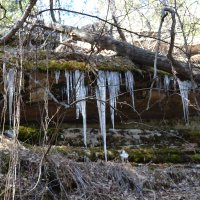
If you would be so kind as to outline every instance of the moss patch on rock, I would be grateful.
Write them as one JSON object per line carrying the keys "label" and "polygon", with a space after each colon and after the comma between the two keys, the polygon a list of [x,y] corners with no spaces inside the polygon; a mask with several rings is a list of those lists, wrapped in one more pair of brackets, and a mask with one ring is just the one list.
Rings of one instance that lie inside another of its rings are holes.
{"label": "moss patch on rock", "polygon": [[[19,127],[19,132],[18,139],[23,142],[27,144],[39,145],[43,143],[45,134],[44,135],[44,131],[40,128],[36,126],[30,126],[24,125]],[[50,127],[47,131],[47,140],[48,144],[54,144],[58,141],[56,140],[60,140],[60,136],[59,132],[60,130],[56,128],[52,128]]]}
{"label": "moss patch on rock", "polygon": [[37,143],[39,138],[39,129],[35,127],[27,126],[20,126],[19,128],[19,132],[18,139],[21,141],[29,143]]}
{"label": "moss patch on rock", "polygon": [[191,158],[193,160],[197,162],[200,162],[200,153],[196,153],[192,155]]}
{"label": "moss patch on rock", "polygon": [[[141,148],[137,149],[126,147],[127,148],[122,148],[129,154],[128,161],[132,163],[150,163],[148,162],[155,163],[198,163],[200,159],[200,154],[192,152],[181,151],[177,149],[161,149],[145,148]],[[79,161],[83,161],[88,160],[93,161],[104,160],[104,152],[103,147],[97,147],[87,148],[64,146],[54,146],[51,151],[51,154],[61,153],[71,159],[73,159]],[[108,148],[107,150],[107,154],[108,160],[112,161],[114,160],[116,161],[121,162],[120,154],[122,150],[123,149],[112,149]]]}
{"label": "moss patch on rock", "polygon": [[[34,62],[27,62],[25,61],[24,65],[25,69],[33,69],[35,68],[41,71],[42,72],[47,70],[47,68],[50,70],[76,70],[89,71],[91,70],[91,66],[87,63],[83,61],[79,61],[73,60],[68,61],[61,59],[59,60],[51,60],[47,62],[46,60],[42,60],[37,62],[37,66]],[[133,68],[129,69],[128,67],[124,66],[118,66],[112,65],[110,62],[109,64],[103,63],[104,64],[100,64],[96,67],[98,70],[117,71],[121,71],[133,70],[141,73],[141,70],[140,70]]]}

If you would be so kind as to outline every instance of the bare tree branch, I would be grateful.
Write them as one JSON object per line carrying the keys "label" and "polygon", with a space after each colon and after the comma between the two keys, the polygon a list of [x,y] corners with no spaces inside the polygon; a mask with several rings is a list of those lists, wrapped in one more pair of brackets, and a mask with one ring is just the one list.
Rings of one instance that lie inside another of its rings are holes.
{"label": "bare tree branch", "polygon": [[170,33],[171,39],[170,45],[167,56],[170,60],[174,60],[173,56],[172,55],[174,46],[175,38],[175,24],[176,26],[175,11],[172,9],[167,7],[165,8],[164,9],[164,10],[171,13],[172,21],[171,29]]}
{"label": "bare tree branch", "polygon": [[[162,25],[164,21],[164,19],[167,15],[167,12],[166,14],[164,10],[164,14],[163,14],[162,14],[159,27],[157,35],[158,40],[157,41],[156,51],[155,53],[154,68],[154,74],[153,78],[156,79],[157,75],[157,60],[160,46],[160,42],[161,34]],[[163,11],[161,12],[163,13]]]}
{"label": "bare tree branch", "polygon": [[4,19],[6,16],[7,11],[0,3],[0,10],[1,8],[4,12],[3,16],[0,18],[0,20]]}
{"label": "bare tree branch", "polygon": [[10,39],[11,39],[12,36],[16,34],[15,33],[20,29],[18,28],[21,28],[23,24],[26,20],[28,16],[29,16],[31,11],[35,4],[36,4],[37,0],[30,0],[30,2],[25,10],[23,15],[22,15],[21,19],[16,22],[13,27],[7,34],[0,38],[0,44],[4,44],[6,42]]}
{"label": "bare tree branch", "polygon": [[[59,8],[55,8],[52,10],[57,11],[55,10],[60,11],[67,12],[76,14],[80,15],[85,16],[99,20],[108,24],[117,28],[117,29],[121,29],[123,31],[127,32],[131,34],[133,34],[139,37],[147,38],[152,39],[159,40],[159,39],[155,37],[155,33],[153,31],[153,34],[149,34],[148,32],[138,32],[132,31],[126,28],[122,27],[119,26],[114,23],[107,21],[107,20],[97,16],[85,13],[80,12],[67,9]],[[41,11],[37,14],[39,15],[45,12],[49,12],[50,10],[51,9],[46,9]],[[166,44],[168,44],[170,43],[164,40],[160,39],[160,41]],[[181,51],[185,53],[179,46],[173,46],[179,49]]]}

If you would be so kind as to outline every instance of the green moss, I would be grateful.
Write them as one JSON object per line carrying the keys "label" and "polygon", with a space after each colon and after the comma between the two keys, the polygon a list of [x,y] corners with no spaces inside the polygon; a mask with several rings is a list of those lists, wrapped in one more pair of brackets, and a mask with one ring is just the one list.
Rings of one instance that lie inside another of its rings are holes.
{"label": "green moss", "polygon": [[190,130],[190,135],[195,136],[200,136],[200,130],[192,130],[191,132]]}
{"label": "green moss", "polygon": [[[41,144],[43,141],[44,135],[44,131],[39,128],[40,127],[32,126],[20,126],[19,128],[19,132],[18,139],[23,142],[30,144]],[[60,135],[57,133],[59,133],[59,129],[51,128],[49,128],[47,132],[48,140],[51,144],[55,144],[57,140]]]}
{"label": "green moss", "polygon": [[94,148],[90,148],[90,157],[89,157],[91,161],[95,161],[99,159],[104,160],[104,153],[103,148],[97,147],[92,147]]}
{"label": "green moss", "polygon": [[144,163],[152,161],[154,157],[154,153],[152,149],[148,148],[146,149],[126,149],[127,153],[128,151],[129,157],[129,161],[132,162],[140,162]]}
{"label": "green moss", "polygon": [[175,148],[177,149],[171,149],[165,148],[167,149],[161,149],[156,151],[155,154],[156,154],[155,158],[155,162],[160,162],[165,163],[163,162],[172,163],[180,163],[184,162],[183,155],[185,154],[179,150],[181,149]]}
{"label": "green moss", "polygon": [[159,153],[164,154],[179,154],[180,152],[180,150],[176,148],[177,149],[165,148],[167,149],[162,149],[158,150]]}
{"label": "green moss", "polygon": [[200,153],[195,153],[197,154],[191,155],[192,160],[197,161],[199,162],[200,160]]}
{"label": "green moss", "polygon": [[129,69],[122,66],[118,67],[109,65],[104,65],[106,64],[98,66],[98,70],[100,70],[105,71],[103,70],[112,71],[118,71],[123,72],[128,70]]}
{"label": "green moss", "polygon": [[184,163],[193,160],[190,158],[191,152],[183,152],[178,149],[158,149],[146,148],[132,149],[126,148],[127,153],[128,151],[129,157],[129,162],[144,163],[150,162],[157,163]]}
{"label": "green moss", "polygon": [[59,61],[55,60],[51,60],[49,63],[49,69],[57,69],[62,70],[66,69],[69,70],[77,70],[75,69],[84,70],[88,70],[88,68],[85,62],[73,61],[69,61],[57,60]]}
{"label": "green moss", "polygon": [[39,134],[38,135],[39,131],[37,128],[28,126],[20,126],[19,128],[19,132],[18,139],[24,142],[26,142],[30,140],[35,141]]}
{"label": "green moss", "polygon": [[[108,160],[116,160],[121,161],[120,154],[122,149],[123,149],[129,154],[128,161],[132,163],[150,163],[148,162],[157,163],[186,163],[190,162],[195,163],[200,161],[200,153],[195,153],[191,151],[185,151],[178,149],[169,149],[165,148],[163,149],[143,148],[135,149],[130,147],[126,147],[118,149],[108,148],[107,151],[107,156]],[[87,158],[92,161],[102,160],[106,159],[104,157],[104,151],[102,146],[100,147],[84,148],[83,146],[81,147],[68,146],[62,145],[64,146],[52,146],[52,148],[50,152],[52,154],[59,154],[59,153],[67,156],[68,158],[73,159],[78,161],[82,161],[86,158]]]}
{"label": "green moss", "polygon": [[[53,59],[49,60],[47,64],[47,60],[43,59],[42,60],[38,60],[38,61],[36,64],[35,62],[31,60],[29,61],[24,61],[24,68],[28,70],[34,69],[34,68],[39,70],[42,71],[46,71],[48,66],[49,71],[50,70],[76,70],[78,69],[84,71],[91,71],[91,66],[86,63],[87,62],[81,61],[71,60],[69,61],[62,59],[57,60]],[[110,63],[99,63],[96,68],[99,70],[121,71],[121,72],[129,70],[140,73],[141,75],[141,70],[136,68],[124,65],[123,64],[117,65],[113,63],[109,62]]]}
{"label": "green moss", "polygon": [[182,155],[180,154],[169,154],[165,156],[163,160],[163,162],[178,163],[182,163],[183,162]]}
{"label": "green moss", "polygon": [[46,60],[42,60],[37,62],[37,67],[34,62],[25,62],[24,65],[25,69],[33,69],[34,67],[41,71],[46,71],[48,66],[49,71],[50,70],[77,70],[75,69],[83,70],[87,70],[89,69],[86,63],[84,62],[74,61],[56,60],[50,60],[47,64],[47,61]]}
{"label": "green moss", "polygon": [[67,155],[70,151],[70,149],[66,146],[59,146],[55,148],[54,148],[53,152],[62,153],[60,154]]}

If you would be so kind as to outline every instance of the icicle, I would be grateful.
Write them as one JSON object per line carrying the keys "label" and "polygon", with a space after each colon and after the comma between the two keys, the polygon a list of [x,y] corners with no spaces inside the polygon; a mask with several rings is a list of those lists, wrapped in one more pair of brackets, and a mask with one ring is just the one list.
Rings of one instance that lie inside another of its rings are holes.
{"label": "icicle", "polygon": [[[73,79],[74,73],[71,71],[66,71],[65,69],[65,76],[66,84],[66,88],[65,93],[67,97],[67,103],[70,104],[70,101],[72,97],[73,93],[72,94],[73,88]],[[74,83],[75,85],[76,87],[76,83]]]}
{"label": "icicle", "polygon": [[164,79],[164,88],[165,92],[168,92],[169,91],[169,87],[170,79],[167,74],[166,76],[165,74]]}
{"label": "icicle", "polygon": [[66,92],[67,98],[67,102],[69,105],[70,91],[70,75],[69,71],[66,71],[65,69],[65,73],[66,85]]}
{"label": "icicle", "polygon": [[71,71],[70,73],[69,71],[69,87],[70,93],[71,95],[70,94],[72,101],[74,100],[73,96],[74,98],[72,91],[73,93],[73,87],[74,89],[73,82],[73,74],[75,74]]}
{"label": "icicle", "polygon": [[162,85],[161,81],[159,77],[157,77],[156,82],[156,87],[158,91],[160,91],[162,87]]}
{"label": "icicle", "polygon": [[106,73],[103,71],[99,71],[98,74],[97,83],[96,92],[97,104],[99,116],[100,125],[101,133],[103,137],[104,149],[105,161],[107,161],[107,155],[106,138]]}
{"label": "icicle", "polygon": [[63,43],[63,35],[64,34],[60,33],[60,43]]}
{"label": "icicle", "polygon": [[178,83],[180,91],[181,98],[182,100],[183,108],[184,118],[186,123],[190,122],[189,121],[189,110],[188,108],[189,104],[188,95],[189,91],[191,88],[191,82],[189,81],[182,81],[179,79],[178,78]]}
{"label": "icicle", "polygon": [[66,92],[66,88],[64,87],[62,87],[61,90],[61,96],[62,102],[64,99],[64,97]]}
{"label": "icicle", "polygon": [[77,101],[76,106],[76,119],[79,119],[80,107],[80,100],[82,99],[82,95],[84,95],[80,92],[82,92],[81,89],[82,84],[81,79],[82,79],[81,74],[79,70],[76,70],[74,74],[74,83],[75,87],[76,101]]}
{"label": "icicle", "polygon": [[7,88],[8,96],[9,112],[9,122],[11,128],[12,123],[13,107],[13,101],[15,89],[15,85],[14,81],[15,75],[15,70],[11,68],[11,70],[10,68],[7,74]]}
{"label": "icicle", "polygon": [[130,91],[131,98],[132,96],[132,101],[133,109],[135,110],[134,95],[134,79],[133,75],[130,71],[126,71],[128,72],[125,72],[125,78],[126,88],[129,93]]}
{"label": "icicle", "polygon": [[6,67],[6,63],[3,63],[3,78],[4,86],[7,90],[7,74]]}
{"label": "icicle", "polygon": [[55,77],[56,83],[57,85],[60,77],[60,71],[58,70],[56,71],[55,72]]}
{"label": "icicle", "polygon": [[120,73],[116,72],[108,72],[108,70],[106,74],[107,78],[109,93],[109,97],[110,109],[111,117],[113,128],[114,130],[114,118],[117,101],[117,99],[120,89]]}
{"label": "icicle", "polygon": [[121,86],[123,83],[122,74],[120,72],[119,75]]}
{"label": "icicle", "polygon": [[76,118],[79,119],[79,113],[83,114],[82,115],[83,121],[83,128],[84,142],[85,146],[87,146],[86,135],[86,100],[85,102],[86,94],[86,88],[84,82],[84,73],[79,71],[80,70],[76,70],[74,75],[75,81],[76,95],[76,99],[77,103],[76,104]]}
{"label": "icicle", "polygon": [[32,83],[30,77],[29,80],[29,101],[31,105],[32,97],[32,92],[31,94],[32,90]]}

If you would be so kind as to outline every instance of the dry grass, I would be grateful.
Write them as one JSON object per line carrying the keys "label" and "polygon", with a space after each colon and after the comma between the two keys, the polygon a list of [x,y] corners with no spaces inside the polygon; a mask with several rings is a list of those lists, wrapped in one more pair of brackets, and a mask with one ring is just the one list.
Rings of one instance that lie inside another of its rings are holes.
{"label": "dry grass", "polygon": [[[14,184],[15,188],[15,199],[25,200],[29,199],[30,200],[50,199],[55,200],[80,200],[84,199],[91,200],[127,200],[142,199],[140,200],[167,199],[173,200],[182,199],[189,199],[196,200],[200,199],[200,169],[194,166],[172,165],[167,164],[157,165],[150,164],[148,165],[134,165],[130,163],[108,162],[106,163],[102,161],[94,162],[76,162],[78,161],[68,159],[66,155],[56,153],[48,155],[45,158],[42,153],[34,149],[19,148],[19,157],[17,167],[17,176]],[[9,166],[10,159],[9,158],[10,155],[9,148],[5,148],[0,151],[1,160],[0,183],[0,199],[5,199],[5,194],[12,194],[13,189],[13,185],[5,185],[8,176],[10,172],[7,168],[12,169],[12,166]],[[9,145],[12,142],[8,141]]]}

